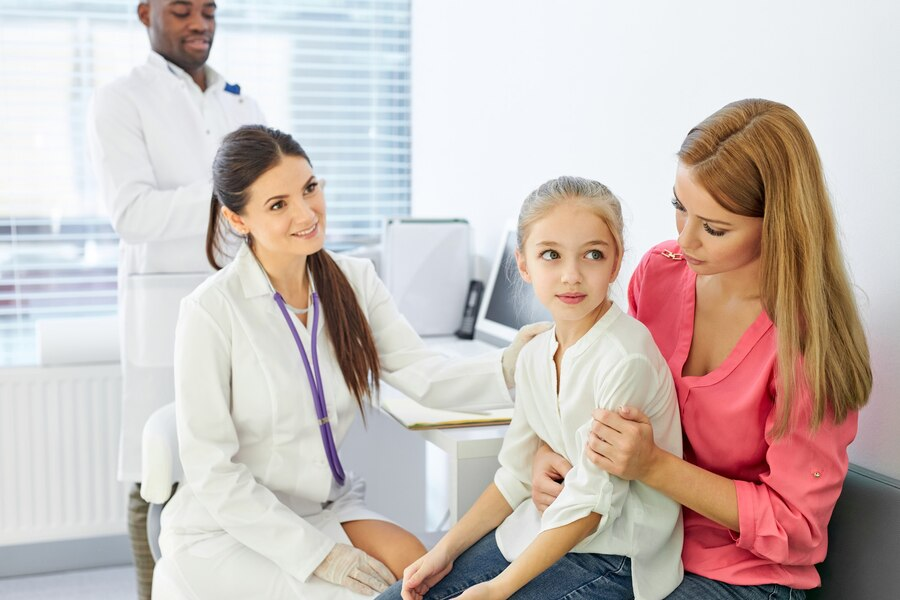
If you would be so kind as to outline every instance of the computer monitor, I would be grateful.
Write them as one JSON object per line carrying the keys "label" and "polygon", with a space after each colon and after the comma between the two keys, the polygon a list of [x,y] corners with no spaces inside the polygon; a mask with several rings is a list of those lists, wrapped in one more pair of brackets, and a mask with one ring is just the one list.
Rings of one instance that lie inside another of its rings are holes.
{"label": "computer monitor", "polygon": [[503,232],[500,245],[490,275],[485,287],[485,295],[480,307],[478,318],[476,322],[476,338],[500,346],[509,345],[519,328],[526,324],[541,321],[552,321],[550,314],[538,301],[531,286],[522,281],[515,262],[516,233],[514,227],[508,225]]}

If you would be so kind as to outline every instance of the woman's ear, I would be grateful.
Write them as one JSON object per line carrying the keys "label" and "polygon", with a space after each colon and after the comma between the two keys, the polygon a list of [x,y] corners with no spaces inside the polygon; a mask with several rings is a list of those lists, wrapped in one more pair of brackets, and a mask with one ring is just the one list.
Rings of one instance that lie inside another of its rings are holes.
{"label": "woman's ear", "polygon": [[249,235],[250,231],[241,216],[223,205],[220,210],[221,212],[221,216],[227,221],[234,232],[241,236]]}
{"label": "woman's ear", "polygon": [[518,270],[523,280],[527,283],[532,283],[531,278],[528,272],[527,267],[526,261],[524,257],[517,248],[515,251],[515,257]]}

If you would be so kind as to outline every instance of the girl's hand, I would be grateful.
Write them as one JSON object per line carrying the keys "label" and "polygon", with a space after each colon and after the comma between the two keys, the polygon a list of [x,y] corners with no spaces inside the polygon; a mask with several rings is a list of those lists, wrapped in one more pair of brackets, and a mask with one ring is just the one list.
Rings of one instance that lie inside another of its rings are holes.
{"label": "girl's hand", "polygon": [[480,583],[465,590],[458,598],[465,600],[505,600],[506,596],[503,595],[492,586],[492,581]]}
{"label": "girl's hand", "polygon": [[614,411],[595,409],[592,414],[594,419],[586,450],[586,457],[600,468],[611,474],[627,480],[641,480],[646,478],[661,450],[655,445],[652,427],[647,416],[638,409],[626,406]]}
{"label": "girl's hand", "polygon": [[553,452],[548,445],[542,443],[533,457],[532,478],[532,499],[541,514],[558,497],[563,488],[562,481],[572,466],[567,460],[560,455]]}
{"label": "girl's hand", "polygon": [[453,561],[437,547],[436,547],[404,569],[403,582],[401,586],[401,599],[406,600],[421,600],[428,591],[445,576],[449,573],[453,565]]}

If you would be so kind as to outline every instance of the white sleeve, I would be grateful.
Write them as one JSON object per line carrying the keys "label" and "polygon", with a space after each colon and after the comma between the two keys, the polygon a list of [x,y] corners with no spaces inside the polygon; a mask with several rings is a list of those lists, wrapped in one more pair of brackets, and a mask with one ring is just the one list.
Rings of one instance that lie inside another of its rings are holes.
{"label": "white sleeve", "polygon": [[[681,450],[681,433],[673,385],[667,367],[663,364],[663,373],[646,356],[635,354],[625,358],[610,372],[597,374],[595,385],[595,407],[609,409],[624,405],[635,407],[647,413],[651,421],[658,444],[666,450]],[[621,514],[630,486],[630,482],[609,474],[587,459],[585,452],[580,452],[571,471],[567,474],[563,491],[544,513],[542,519],[542,531],[566,525],[595,512],[603,516],[595,535],[609,528]],[[591,424],[590,420],[576,431],[578,448],[585,448]]]}
{"label": "white sleeve", "polygon": [[[526,406],[529,400],[522,394],[517,398],[512,419],[504,437],[501,449],[498,455],[500,466],[495,474],[494,482],[501,494],[513,510],[530,498],[532,490],[531,482],[533,459],[541,441],[528,422]],[[520,379],[517,374],[516,380],[518,385]],[[516,388],[525,391],[521,385]]]}
{"label": "white sleeve", "polygon": [[193,299],[187,298],[182,303],[176,333],[175,351],[176,417],[181,459],[186,481],[199,501],[222,528],[241,543],[268,558],[299,580],[306,581],[334,546],[334,541],[282,504],[269,489],[258,483],[247,467],[234,459],[239,449],[238,435],[230,414],[232,361],[230,336],[223,328],[231,327],[223,320],[218,321]]}
{"label": "white sleeve", "polygon": [[138,110],[132,101],[119,89],[106,87],[98,90],[91,102],[88,137],[95,171],[102,188],[104,200],[114,229],[123,241],[134,244],[196,236],[207,229],[212,189],[211,176],[184,186],[166,190],[160,189],[152,167]]}
{"label": "white sleeve", "polygon": [[428,349],[409,323],[399,312],[390,294],[375,272],[373,265],[366,260],[362,287],[366,312],[381,362],[382,380],[426,406],[450,409],[464,403],[481,403],[510,398],[502,373],[501,351],[491,352],[472,358],[450,358]]}

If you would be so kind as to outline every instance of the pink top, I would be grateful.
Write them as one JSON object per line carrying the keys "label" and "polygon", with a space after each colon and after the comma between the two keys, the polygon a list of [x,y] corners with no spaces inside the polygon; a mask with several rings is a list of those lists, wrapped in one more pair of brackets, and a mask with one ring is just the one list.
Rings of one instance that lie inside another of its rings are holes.
{"label": "pink top", "polygon": [[840,426],[828,420],[812,435],[806,426],[810,408],[810,397],[800,389],[795,396],[794,425],[789,433],[777,441],[768,433],[775,419],[776,328],[764,311],[747,330],[722,364],[705,376],[681,376],[692,343],[696,275],[683,260],[665,256],[681,252],[676,242],[665,242],[648,251],[633,275],[629,287],[630,312],[648,327],[673,373],[680,407],[686,460],[705,469],[734,480],[738,501],[740,535],[690,510],[684,509],[684,546],[682,556],[685,570],[708,578],[737,585],[780,584],[798,589],[810,589],[821,584],[814,565],[824,560],[827,548],[827,526],[848,469],[847,447],[857,434],[857,412],[852,412]]}

